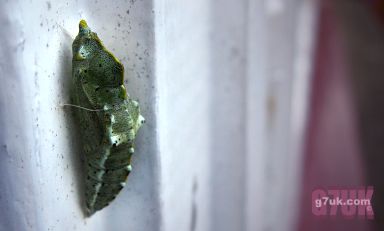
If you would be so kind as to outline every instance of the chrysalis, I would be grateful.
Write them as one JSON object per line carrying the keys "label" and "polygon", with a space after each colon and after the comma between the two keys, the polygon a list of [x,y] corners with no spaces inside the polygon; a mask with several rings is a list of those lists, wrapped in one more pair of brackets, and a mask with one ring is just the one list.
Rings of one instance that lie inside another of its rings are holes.
{"label": "chrysalis", "polygon": [[86,184],[85,188],[86,207],[88,216],[108,205],[116,196],[124,186],[128,175],[132,169],[130,164],[132,155],[134,151],[134,139],[144,120],[140,113],[140,109],[137,102],[129,98],[124,85],[124,67],[117,58],[105,48],[97,34],[91,31],[84,19],[79,22],[79,32],[72,45],[73,57],[72,63],[73,97],[74,104],[78,107],[76,112],[81,132],[86,169]]}

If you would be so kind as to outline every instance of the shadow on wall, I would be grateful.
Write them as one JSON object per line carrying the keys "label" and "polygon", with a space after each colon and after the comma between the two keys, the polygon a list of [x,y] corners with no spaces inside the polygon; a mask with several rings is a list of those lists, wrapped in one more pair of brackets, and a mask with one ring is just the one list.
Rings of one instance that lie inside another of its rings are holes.
{"label": "shadow on wall", "polygon": [[[76,108],[59,106],[63,108],[61,108],[65,114],[67,134],[69,134],[68,140],[72,148],[71,147],[72,152],[70,156],[71,165],[73,166],[74,171],[73,175],[78,176],[75,179],[75,187],[78,191],[79,195],[78,196],[79,200],[77,204],[82,208],[80,208],[83,212],[84,218],[86,217],[85,198],[85,179],[83,169],[84,161],[83,157],[80,133],[79,128],[76,123],[75,112]],[[67,33],[63,33],[62,41],[66,45],[62,46],[62,51],[59,53],[62,54],[61,61],[62,62],[59,66],[60,69],[58,70],[61,89],[63,97],[63,103],[72,103],[71,95],[72,89],[72,44],[73,38]]]}

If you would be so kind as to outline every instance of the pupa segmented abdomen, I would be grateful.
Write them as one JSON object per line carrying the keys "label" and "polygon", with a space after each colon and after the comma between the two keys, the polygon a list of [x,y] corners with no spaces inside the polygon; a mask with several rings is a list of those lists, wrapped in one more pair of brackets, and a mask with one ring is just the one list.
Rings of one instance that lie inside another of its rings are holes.
{"label": "pupa segmented abdomen", "polygon": [[[104,134],[100,145],[97,150],[86,153],[87,172],[86,189],[86,203],[89,214],[101,209],[109,204],[125,185],[126,180],[129,174],[132,169],[131,164],[131,157],[134,152],[134,146],[133,141],[135,137],[135,120],[133,120],[129,108],[129,104],[138,104],[133,101],[126,101],[126,105],[119,105],[120,109],[116,110],[106,110],[101,115],[104,120]],[[143,120],[136,123],[142,123]]]}

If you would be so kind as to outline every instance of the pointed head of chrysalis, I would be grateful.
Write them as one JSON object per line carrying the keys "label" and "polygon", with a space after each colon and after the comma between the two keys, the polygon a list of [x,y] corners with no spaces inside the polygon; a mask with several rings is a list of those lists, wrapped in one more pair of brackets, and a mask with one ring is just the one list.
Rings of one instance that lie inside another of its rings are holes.
{"label": "pointed head of chrysalis", "polygon": [[117,100],[123,100],[127,98],[126,91],[123,84],[124,80],[124,68],[120,61],[111,53],[106,49],[96,33],[93,32],[88,26],[85,20],[81,20],[79,24],[79,32],[74,41],[72,47],[73,53],[74,75],[78,77],[83,86],[85,92],[93,102],[96,105],[103,105],[107,103],[113,104]]}

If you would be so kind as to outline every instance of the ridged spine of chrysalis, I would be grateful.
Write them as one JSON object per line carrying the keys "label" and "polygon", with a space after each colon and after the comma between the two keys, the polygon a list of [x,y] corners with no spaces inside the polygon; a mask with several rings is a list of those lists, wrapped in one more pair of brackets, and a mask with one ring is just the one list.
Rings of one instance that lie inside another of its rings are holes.
{"label": "ridged spine of chrysalis", "polygon": [[132,169],[131,164],[131,157],[134,151],[134,140],[138,131],[144,120],[140,113],[140,109],[138,103],[129,97],[124,86],[124,67],[114,55],[106,49],[96,34],[90,30],[84,19],[79,22],[79,32],[72,45],[73,56],[72,65],[73,96],[73,104],[77,106],[76,115],[80,129],[85,157],[86,180],[85,193],[87,215],[91,215],[109,204],[116,196],[124,186],[129,173]]}

